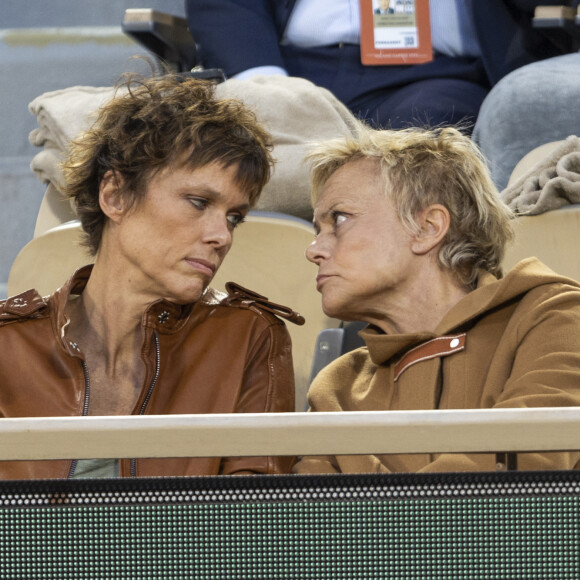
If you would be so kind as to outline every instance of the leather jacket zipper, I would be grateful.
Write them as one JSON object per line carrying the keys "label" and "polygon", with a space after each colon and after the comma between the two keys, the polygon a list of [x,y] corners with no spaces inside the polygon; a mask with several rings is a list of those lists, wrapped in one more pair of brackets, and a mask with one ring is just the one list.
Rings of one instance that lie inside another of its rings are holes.
{"label": "leather jacket zipper", "polygon": [[[85,385],[85,395],[83,407],[82,412],[82,416],[87,416],[89,407],[90,395],[90,377],[89,373],[88,368],[85,361],[81,360],[83,370]],[[72,461],[67,477],[67,479],[72,479],[78,463],[77,459]]]}
{"label": "leather jacket zipper", "polygon": [[[160,349],[158,336],[155,332],[153,336],[154,337],[156,356],[155,374],[145,399],[139,411],[138,415],[143,415],[159,378],[160,370]],[[90,375],[85,361],[81,361],[83,369],[85,384],[85,397],[82,412],[82,416],[87,416],[89,407],[90,397]],[[78,463],[76,459],[72,461],[67,477],[67,479],[72,479]],[[131,477],[136,477],[136,459],[131,459],[130,470]]]}
{"label": "leather jacket zipper", "polygon": [[[155,342],[156,358],[155,373],[151,384],[145,399],[137,415],[143,415],[157,383],[159,377],[160,371],[160,352],[159,339],[157,333],[154,333],[153,337]],[[134,478],[136,475],[136,459],[132,458],[130,462],[130,476]]]}

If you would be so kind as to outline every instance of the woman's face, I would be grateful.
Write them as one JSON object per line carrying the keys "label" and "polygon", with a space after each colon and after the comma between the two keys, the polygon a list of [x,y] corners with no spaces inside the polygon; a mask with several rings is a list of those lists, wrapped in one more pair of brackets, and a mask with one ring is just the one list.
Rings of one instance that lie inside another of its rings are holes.
{"label": "woman's face", "polygon": [[392,309],[406,292],[413,280],[414,268],[418,267],[415,254],[410,249],[412,237],[403,227],[389,198],[385,195],[382,179],[376,162],[364,159],[348,163],[336,171],[324,185],[314,210],[314,223],[317,236],[306,252],[307,259],[318,265],[317,288],[322,295],[322,308],[327,315],[345,320],[359,320],[374,322]]}
{"label": "woman's face", "polygon": [[115,236],[112,251],[119,262],[120,270],[133,291],[149,301],[163,298],[179,303],[188,303],[198,300],[218,269],[231,246],[234,228],[241,222],[249,210],[249,195],[236,184],[235,175],[237,167],[233,166],[226,169],[215,163],[193,170],[185,167],[165,169],[151,178],[144,197],[111,224]]}

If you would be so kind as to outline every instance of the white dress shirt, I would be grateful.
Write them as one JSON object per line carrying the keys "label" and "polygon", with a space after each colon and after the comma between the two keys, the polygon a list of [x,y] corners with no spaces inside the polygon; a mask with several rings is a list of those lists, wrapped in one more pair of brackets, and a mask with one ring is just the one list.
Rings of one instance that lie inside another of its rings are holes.
{"label": "white dress shirt", "polygon": [[[360,0],[297,0],[295,7],[283,36],[282,43],[303,47],[329,46],[342,43],[353,44],[360,44]],[[433,50],[437,53],[450,56],[478,56],[480,52],[468,6],[474,0],[430,0],[430,19]],[[256,74],[288,74],[283,68],[272,66],[263,66],[241,72],[234,78],[247,78]]]}

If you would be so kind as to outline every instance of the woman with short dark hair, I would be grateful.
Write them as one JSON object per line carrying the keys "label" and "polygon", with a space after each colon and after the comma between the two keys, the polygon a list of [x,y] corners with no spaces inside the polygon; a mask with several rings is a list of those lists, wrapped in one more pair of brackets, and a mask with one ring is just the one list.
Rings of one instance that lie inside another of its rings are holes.
{"label": "woman with short dark hair", "polygon": [[[64,286],[45,299],[32,290],[0,303],[0,413],[2,417],[260,412],[294,411],[294,386],[290,339],[283,322],[260,304],[260,299],[234,286],[227,297],[208,286],[231,246],[235,230],[256,202],[270,175],[272,163],[270,136],[240,101],[215,99],[212,83],[176,74],[149,79],[130,79],[102,109],[92,129],[76,139],[64,164],[67,196],[73,201],[86,236],[86,243],[95,257],[94,265],[81,268]],[[9,479],[83,477],[167,476],[286,472],[291,468],[292,458],[217,458],[131,459],[0,463],[0,478]]]}

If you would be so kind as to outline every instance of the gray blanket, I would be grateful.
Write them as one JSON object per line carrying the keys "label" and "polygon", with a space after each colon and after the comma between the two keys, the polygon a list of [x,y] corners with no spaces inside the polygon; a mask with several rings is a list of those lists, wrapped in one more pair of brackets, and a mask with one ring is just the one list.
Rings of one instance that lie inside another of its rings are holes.
{"label": "gray blanket", "polygon": [[[256,209],[286,213],[310,220],[312,216],[308,169],[302,161],[311,141],[339,137],[356,131],[358,123],[348,109],[328,91],[300,78],[279,76],[260,76],[247,80],[229,80],[216,87],[216,95],[221,98],[238,98],[247,104],[256,114],[259,119],[273,135],[274,147],[273,153],[277,161],[272,178],[264,190]],[[31,167],[42,182],[51,182],[58,190],[62,189],[62,176],[59,165],[71,139],[90,127],[98,108],[112,98],[114,92],[112,87],[86,87],[79,86],[42,94],[29,104],[30,111],[37,117],[39,128],[32,131],[29,138],[33,144],[44,148],[33,159]]]}
{"label": "gray blanket", "polygon": [[501,192],[501,199],[516,213],[520,215],[535,215],[559,208],[565,205],[580,203],[580,140],[576,135],[571,135],[549,155],[525,173],[511,185]]}

